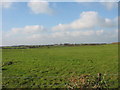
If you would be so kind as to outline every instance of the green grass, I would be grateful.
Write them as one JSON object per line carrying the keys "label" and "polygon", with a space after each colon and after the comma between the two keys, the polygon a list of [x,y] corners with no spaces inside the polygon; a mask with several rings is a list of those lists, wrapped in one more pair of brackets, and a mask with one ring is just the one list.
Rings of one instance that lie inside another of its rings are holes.
{"label": "green grass", "polygon": [[110,84],[109,88],[113,88],[117,87],[117,82],[118,76],[115,74],[118,74],[118,45],[113,45],[109,44],[111,45],[106,45],[88,46],[84,46],[66,47],[62,47],[62,46],[46,48],[47,47],[42,48],[26,49],[3,49],[2,52],[2,63],[5,64],[9,62],[14,62],[10,65],[4,65],[3,68],[3,87],[12,88],[40,88],[38,87],[43,88],[48,87],[46,88],[51,88],[65,87],[65,84],[69,83],[68,77],[69,79],[70,77],[71,76],[78,76],[82,74],[88,74],[95,75],[98,73],[107,74],[106,77],[106,81]]}

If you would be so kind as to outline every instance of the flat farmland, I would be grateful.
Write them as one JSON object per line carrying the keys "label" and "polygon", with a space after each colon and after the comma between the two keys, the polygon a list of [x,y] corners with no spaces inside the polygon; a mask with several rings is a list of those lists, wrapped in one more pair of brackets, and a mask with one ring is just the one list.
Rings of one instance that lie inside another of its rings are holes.
{"label": "flat farmland", "polygon": [[83,75],[88,75],[97,76],[98,72],[104,76],[104,81],[108,86],[110,88],[114,88],[118,87],[118,60],[118,45],[116,44],[109,44],[107,45],[99,45],[91,46],[93,45],[81,46],[60,46],[46,47],[27,49],[2,49],[2,84],[4,88],[64,88],[69,86],[71,77],[77,77]]}

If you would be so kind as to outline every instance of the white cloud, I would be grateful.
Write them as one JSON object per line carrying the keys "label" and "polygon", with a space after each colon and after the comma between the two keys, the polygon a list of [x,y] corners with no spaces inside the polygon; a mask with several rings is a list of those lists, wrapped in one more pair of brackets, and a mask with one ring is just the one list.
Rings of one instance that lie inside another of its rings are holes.
{"label": "white cloud", "polygon": [[32,1],[28,2],[28,6],[31,10],[33,12],[36,14],[49,14],[53,13],[53,11],[50,7],[49,3],[45,1],[38,0],[38,2],[33,2],[33,0],[30,0]]}
{"label": "white cloud", "polygon": [[118,22],[116,18],[114,19],[105,18],[104,21],[105,22],[101,22],[101,26],[104,27],[108,27],[109,28],[117,26],[117,24]]}
{"label": "white cloud", "polygon": [[[59,38],[72,37],[81,37],[85,36],[98,35],[99,33],[99,35],[103,33],[103,30],[98,30],[96,31],[92,30],[89,30],[85,31],[74,31],[70,32],[72,31],[66,31],[56,32],[41,34],[43,33],[38,34],[34,34],[29,37],[29,39],[36,39],[36,40],[41,38],[45,38],[43,39],[47,38],[51,39],[52,38]],[[102,32],[101,33],[101,31],[102,31]]]}
{"label": "white cloud", "polygon": [[26,26],[22,28],[13,28],[12,31],[14,33],[21,33],[19,32],[24,33],[33,33],[41,31],[45,30],[44,29],[44,27],[39,25],[33,25],[31,26]]}
{"label": "white cloud", "polygon": [[[43,0],[42,1],[55,2],[76,2],[74,1],[79,2],[106,2],[106,0]],[[29,2],[31,0],[4,0],[4,2]],[[107,2],[118,2],[120,0],[107,0]],[[33,0],[34,2],[41,1],[41,0]]]}
{"label": "white cloud", "polygon": [[55,38],[68,36],[73,37],[84,37],[82,36],[88,37],[92,35],[94,36],[95,35],[99,36],[100,35],[104,33],[104,30],[87,30],[85,31],[67,31],[55,32],[51,34],[53,38],[54,37]]}
{"label": "white cloud", "polygon": [[0,2],[0,6],[2,6],[2,8],[10,8],[11,7],[13,3],[11,2]]}
{"label": "white cloud", "polygon": [[[114,8],[118,7],[118,2],[119,2],[119,0],[108,0],[106,1],[106,0],[75,0],[77,3],[88,2],[88,3],[84,3],[84,5],[86,5],[89,6],[90,3],[89,2],[97,2],[100,3],[102,6],[105,7],[107,10],[112,10]],[[88,3],[89,3],[89,4]]]}
{"label": "white cloud", "polygon": [[116,26],[116,22],[117,21],[106,18],[103,18],[99,16],[97,12],[91,11],[87,11],[89,12],[83,12],[80,14],[80,18],[68,24],[59,24],[51,29],[54,31],[59,30],[68,30],[72,29],[75,30],[88,29],[98,27],[102,27],[106,28],[115,27]]}
{"label": "white cloud", "polygon": [[25,35],[22,34],[18,35],[17,33],[17,36],[13,35],[11,37],[7,37],[3,36],[4,37],[3,40],[3,45],[13,45],[28,44],[46,44],[65,43],[67,42],[72,43],[85,43],[100,42],[112,42],[117,41],[117,36],[118,32],[117,34],[116,30],[110,30],[112,31],[106,30],[88,30],[84,31],[64,31],[56,32],[46,33],[48,32],[44,33],[36,33]]}
{"label": "white cloud", "polygon": [[104,30],[98,30],[100,31],[96,31],[96,35],[98,35],[98,36],[104,33]]}
{"label": "white cloud", "polygon": [[43,26],[39,25],[35,25],[29,26],[29,25],[22,28],[12,28],[11,31],[4,35],[7,37],[10,37],[11,35],[22,34],[31,34],[38,33],[45,30],[45,28]]}
{"label": "white cloud", "polygon": [[41,35],[39,34],[34,34],[32,35],[27,37],[27,39],[32,40],[30,39],[34,40],[32,39],[37,39],[41,37]]}
{"label": "white cloud", "polygon": [[110,10],[117,7],[118,5],[118,3],[116,2],[101,2],[101,4],[107,8],[109,10]]}
{"label": "white cloud", "polygon": [[[74,0],[77,2],[106,2],[106,0]],[[120,0],[107,0],[107,2],[118,2]]]}
{"label": "white cloud", "polygon": [[94,32],[96,31],[90,30],[86,31],[68,31],[56,32],[52,33],[52,37],[56,38],[61,37],[69,36],[72,37],[85,36],[89,36],[96,33]]}

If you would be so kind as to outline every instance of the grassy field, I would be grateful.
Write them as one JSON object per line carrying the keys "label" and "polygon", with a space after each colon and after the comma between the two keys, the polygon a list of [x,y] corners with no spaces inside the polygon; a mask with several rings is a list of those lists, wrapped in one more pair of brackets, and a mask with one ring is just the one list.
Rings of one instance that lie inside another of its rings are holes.
{"label": "grassy field", "polygon": [[65,47],[59,46],[47,48],[47,47],[40,48],[26,49],[3,49],[2,51],[2,55],[3,61],[2,59],[3,67],[2,65],[3,81],[3,87],[10,88],[46,88],[44,87],[51,88],[61,88],[66,87],[67,84],[69,84],[71,76],[77,76],[90,74],[91,75],[97,75],[97,73],[100,73],[105,76],[105,79],[104,79],[111,89],[117,87],[118,81],[117,83],[118,75],[117,77],[118,71],[118,45],[116,44],[113,45],[111,44],[108,45],[104,45],[88,46],[74,46],[70,47],[66,46]]}

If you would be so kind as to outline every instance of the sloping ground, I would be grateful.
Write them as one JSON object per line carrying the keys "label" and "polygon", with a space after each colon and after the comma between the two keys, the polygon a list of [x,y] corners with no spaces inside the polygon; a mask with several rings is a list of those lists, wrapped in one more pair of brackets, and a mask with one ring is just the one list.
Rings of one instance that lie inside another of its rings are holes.
{"label": "sloping ground", "polygon": [[105,81],[109,88],[114,88],[118,86],[118,45],[114,45],[86,46],[64,47],[59,47],[61,46],[56,47],[44,48],[24,49],[3,49],[3,63],[2,67],[3,73],[3,87],[10,88],[49,88],[53,88],[68,87],[71,83],[71,77],[81,77],[81,75],[88,75],[95,76],[97,79],[97,74],[100,73],[103,75],[104,79],[101,79],[104,83]]}
{"label": "sloping ground", "polygon": [[120,44],[120,42],[114,42],[111,44]]}

